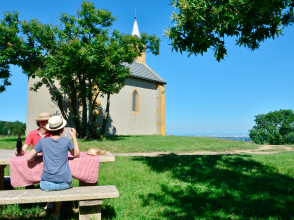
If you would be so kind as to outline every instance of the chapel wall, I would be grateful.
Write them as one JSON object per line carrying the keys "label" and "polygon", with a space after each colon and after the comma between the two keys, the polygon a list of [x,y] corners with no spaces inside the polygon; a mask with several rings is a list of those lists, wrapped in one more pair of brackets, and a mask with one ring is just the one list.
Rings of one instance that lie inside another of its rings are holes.
{"label": "chapel wall", "polygon": [[[110,100],[110,115],[109,122],[107,126],[110,134],[123,135],[145,135],[160,134],[156,127],[157,107],[157,83],[130,77],[132,78],[127,79],[125,87],[122,88],[119,94],[111,95]],[[132,95],[135,88],[138,92],[139,106],[138,113],[132,112]],[[106,97],[100,97],[97,99],[101,102],[102,114],[106,106]],[[103,117],[100,117],[99,122],[101,126]]]}
{"label": "chapel wall", "polygon": [[[122,88],[119,94],[110,95],[110,115],[107,127],[110,135],[114,134],[119,135],[143,135],[160,134],[160,130],[156,124],[159,122],[158,108],[159,108],[157,83],[130,77],[132,78],[126,79],[126,86]],[[28,81],[27,102],[26,136],[31,130],[37,129],[36,120],[35,120],[40,112],[47,112],[52,115],[61,115],[60,111],[54,100],[54,96],[51,90],[48,86],[44,85],[36,92],[28,90],[39,80],[38,76],[34,79],[30,77]],[[132,92],[137,89],[139,96],[139,109],[138,113],[132,113]],[[100,113],[98,121],[102,126],[103,114],[106,108],[106,95],[104,98],[98,97],[100,103],[99,110]],[[64,101],[65,108],[68,109],[68,102]],[[57,88],[58,84],[56,84]]]}
{"label": "chapel wall", "polygon": [[[30,131],[37,129],[38,127],[36,124],[36,119],[38,118],[38,114],[42,112],[47,112],[51,114],[51,116],[56,115],[61,115],[61,114],[57,105],[54,101],[54,96],[51,89],[48,86],[44,85],[40,88],[39,88],[37,92],[31,91],[30,90],[34,83],[38,82],[41,79],[37,77],[35,78],[30,77],[28,80],[27,97],[27,107],[26,128],[26,134],[27,136]],[[67,107],[68,107],[67,103],[62,103]],[[58,87],[58,83],[54,85]]]}

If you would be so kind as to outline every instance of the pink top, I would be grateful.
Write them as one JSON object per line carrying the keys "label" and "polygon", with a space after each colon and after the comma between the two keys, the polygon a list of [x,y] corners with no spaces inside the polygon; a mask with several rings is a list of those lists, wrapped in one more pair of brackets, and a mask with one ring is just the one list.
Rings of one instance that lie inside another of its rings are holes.
{"label": "pink top", "polygon": [[[32,144],[33,145],[33,149],[34,147],[41,138],[42,138],[39,133],[39,129],[36,130],[32,130],[34,131],[29,132],[28,136],[26,137],[25,144],[29,146]],[[50,137],[52,136],[50,132],[48,130],[45,136],[46,137]]]}
{"label": "pink top", "polygon": [[[10,170],[11,185],[14,187],[18,187],[32,185],[40,182],[41,181],[40,177],[43,171],[43,157],[36,160],[28,163],[26,159],[28,154],[25,154],[21,156],[15,156],[9,160]],[[68,152],[68,160],[71,172],[72,172],[72,177],[79,180],[89,183],[93,183],[97,182],[98,178],[99,160],[99,156],[91,156],[84,152],[80,152],[80,158],[75,158]]]}

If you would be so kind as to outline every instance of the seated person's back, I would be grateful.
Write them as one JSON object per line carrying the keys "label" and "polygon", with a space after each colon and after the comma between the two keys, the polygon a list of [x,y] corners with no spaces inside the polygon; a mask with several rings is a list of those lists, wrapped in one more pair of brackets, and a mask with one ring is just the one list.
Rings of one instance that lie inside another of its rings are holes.
{"label": "seated person's back", "polygon": [[[35,146],[27,157],[27,161],[31,161],[35,160],[38,153],[43,153],[43,171],[41,177],[40,188],[45,191],[63,190],[67,189],[71,186],[72,182],[72,176],[71,171],[69,167],[68,160],[68,152],[69,150],[74,157],[79,157],[80,153],[76,137],[76,132],[74,128],[70,128],[70,133],[74,142],[74,146],[69,139],[61,137],[59,136],[63,133],[66,122],[59,116],[54,116],[49,119],[46,129],[50,131],[53,137],[42,138]],[[59,219],[60,214],[61,202],[55,202],[55,213],[52,214],[53,219]],[[53,203],[48,203],[46,207],[53,207]]]}

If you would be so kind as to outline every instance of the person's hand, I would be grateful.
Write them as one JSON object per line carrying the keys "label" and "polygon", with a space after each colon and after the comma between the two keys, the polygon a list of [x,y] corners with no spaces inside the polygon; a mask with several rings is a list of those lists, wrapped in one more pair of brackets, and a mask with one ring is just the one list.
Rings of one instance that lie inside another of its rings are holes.
{"label": "person's hand", "polygon": [[69,130],[70,134],[72,137],[73,138],[77,137],[76,136],[76,130],[74,128],[70,128]]}
{"label": "person's hand", "polygon": [[[15,155],[17,155],[18,154],[17,149],[16,147],[15,149]],[[22,149],[21,152],[22,155],[25,154],[25,153]]]}

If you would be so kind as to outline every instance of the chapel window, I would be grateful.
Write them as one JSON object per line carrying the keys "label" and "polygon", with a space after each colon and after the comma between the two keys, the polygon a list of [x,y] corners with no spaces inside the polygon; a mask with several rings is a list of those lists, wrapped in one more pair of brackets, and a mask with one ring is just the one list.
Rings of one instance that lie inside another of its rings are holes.
{"label": "chapel window", "polygon": [[134,112],[138,112],[138,91],[136,90],[133,91],[132,100],[133,98],[132,105],[132,111]]}

